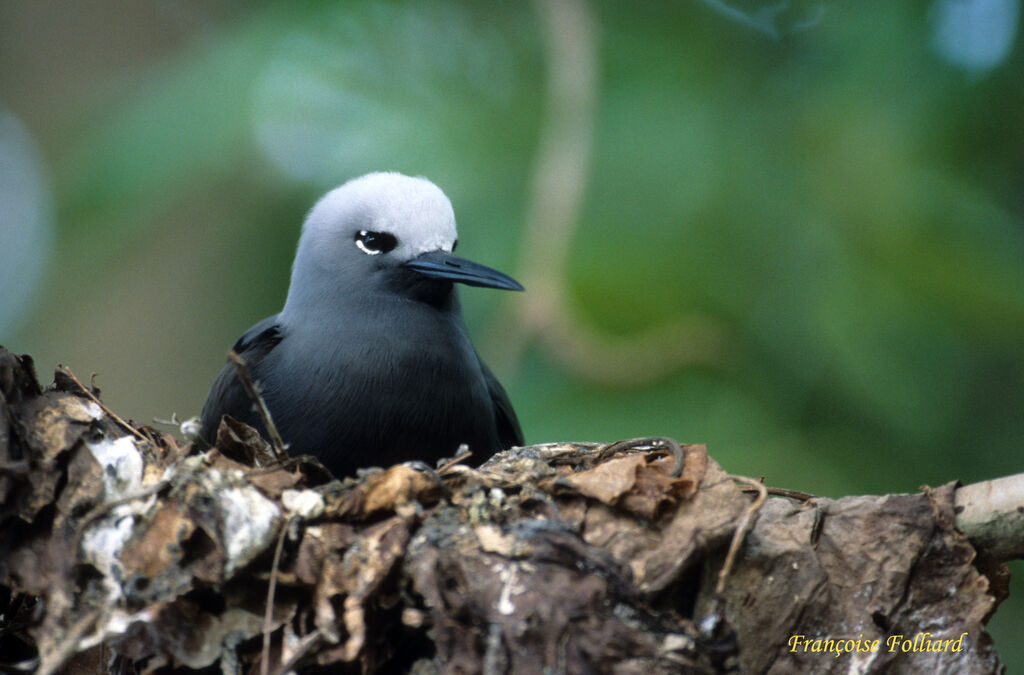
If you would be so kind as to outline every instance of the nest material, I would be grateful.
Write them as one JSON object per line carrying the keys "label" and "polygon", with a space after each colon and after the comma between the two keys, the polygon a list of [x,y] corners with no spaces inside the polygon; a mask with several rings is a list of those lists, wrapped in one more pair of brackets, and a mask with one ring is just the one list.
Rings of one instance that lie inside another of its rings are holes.
{"label": "nest material", "polygon": [[[282,672],[329,666],[333,672],[526,673],[831,672],[996,672],[1002,667],[983,626],[1005,592],[1005,571],[996,565],[979,572],[974,549],[952,526],[953,485],[912,495],[827,499],[770,498],[751,521],[753,498],[697,446],[684,446],[683,473],[655,442],[609,446],[580,443],[533,446],[500,453],[477,469],[454,463],[437,470],[408,463],[338,482],[308,457],[279,461],[254,430],[226,419],[214,448],[203,449],[148,427],[133,427],[114,416],[66,370],[59,369],[54,386],[41,390],[29,359],[0,350],[0,591],[0,662],[42,673],[220,668],[222,672]],[[887,641],[897,636],[961,639],[959,650],[890,650]]]}

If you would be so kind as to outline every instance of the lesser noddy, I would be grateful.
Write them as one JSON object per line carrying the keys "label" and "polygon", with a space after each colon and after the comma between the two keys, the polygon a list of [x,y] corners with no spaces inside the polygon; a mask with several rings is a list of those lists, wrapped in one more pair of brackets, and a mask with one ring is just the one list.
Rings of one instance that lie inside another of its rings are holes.
{"label": "lesser noddy", "polygon": [[[416,458],[431,463],[454,454],[465,443],[479,462],[502,449],[524,444],[521,428],[505,390],[475,351],[463,320],[455,283],[508,290],[524,290],[518,282],[494,269],[451,255],[457,244],[456,222],[450,201],[436,185],[423,178],[382,171],[353,179],[323,196],[305,218],[293,265],[290,284],[283,311],[252,326],[232,347],[246,363],[291,454],[313,454],[338,477],[353,474],[358,467],[387,465]],[[214,381],[202,412],[201,437],[213,443],[222,415],[228,414],[266,433],[263,423],[229,363]]]}

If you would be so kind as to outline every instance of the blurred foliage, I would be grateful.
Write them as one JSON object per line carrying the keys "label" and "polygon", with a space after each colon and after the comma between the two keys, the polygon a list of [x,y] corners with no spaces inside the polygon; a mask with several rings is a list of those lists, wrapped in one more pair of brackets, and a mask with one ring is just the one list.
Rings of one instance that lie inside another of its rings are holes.
{"label": "blurred foliage", "polygon": [[[795,3],[791,6],[706,1],[666,3],[597,2],[589,6],[598,25],[599,82],[586,195],[573,230],[571,266],[561,273],[575,307],[597,330],[624,336],[676,316],[698,314],[722,322],[729,336],[719,363],[673,371],[644,387],[598,386],[568,374],[537,344],[503,374],[530,441],[613,439],[660,434],[710,445],[711,454],[733,472],[766,476],[767,483],[832,495],[910,490],[955,479],[969,482],[1024,471],[1024,56],[1019,40],[1020,2]],[[97,370],[109,405],[139,419],[195,414],[236,335],[283,303],[293,248],[303,214],[320,193],[350,177],[382,167],[430,177],[451,196],[461,227],[460,252],[513,274],[531,244],[520,240],[545,98],[546,48],[532,4],[467,2],[207,3],[169,1],[132,7],[110,1],[82,9],[48,2],[0,4],[0,106],[20,118],[50,170],[30,188],[53,193],[56,237],[49,237],[47,208],[23,222],[0,209],[5,247],[19,228],[37,228],[46,278],[34,310],[0,328],[0,343],[35,356],[43,373],[60,360],[84,375]],[[467,288],[462,297],[477,336],[509,329],[494,293]],[[1024,605],[1008,604],[996,618],[997,643],[1009,663],[1024,664],[1024,647],[999,637]],[[9,147],[0,142],[0,159],[18,167]],[[5,289],[22,272],[0,269]]]}

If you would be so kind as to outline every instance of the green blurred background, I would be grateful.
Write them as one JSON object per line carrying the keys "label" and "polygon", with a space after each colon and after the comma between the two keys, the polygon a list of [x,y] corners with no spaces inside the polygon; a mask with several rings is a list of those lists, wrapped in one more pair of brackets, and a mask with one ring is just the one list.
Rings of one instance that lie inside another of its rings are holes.
{"label": "green blurred background", "polygon": [[[831,496],[916,490],[921,484],[982,480],[1024,471],[1024,55],[1018,38],[1021,0],[941,0],[885,3],[627,2],[316,2],[0,0],[0,344],[35,357],[43,380],[62,362],[83,378],[95,372],[107,404],[137,421],[197,414],[228,347],[249,325],[281,308],[302,215],[326,189],[372,169],[427,175],[452,198],[460,226],[460,253],[519,277],[529,291],[519,296],[466,288],[462,296],[472,332],[508,387],[529,442],[617,439],[655,434],[708,444],[712,456],[732,472],[765,477],[767,483]],[[1024,603],[1012,596],[992,622],[992,633],[1011,672],[1024,669]]]}

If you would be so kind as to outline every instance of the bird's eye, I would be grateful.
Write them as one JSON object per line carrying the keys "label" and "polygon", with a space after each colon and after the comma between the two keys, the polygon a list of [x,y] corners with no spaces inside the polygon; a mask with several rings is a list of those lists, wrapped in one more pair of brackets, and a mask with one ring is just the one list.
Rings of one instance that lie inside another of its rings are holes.
{"label": "bird's eye", "polygon": [[362,251],[369,255],[377,255],[390,252],[397,246],[397,239],[390,233],[361,230],[356,234],[355,239],[356,246]]}

